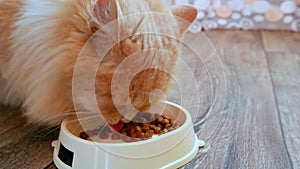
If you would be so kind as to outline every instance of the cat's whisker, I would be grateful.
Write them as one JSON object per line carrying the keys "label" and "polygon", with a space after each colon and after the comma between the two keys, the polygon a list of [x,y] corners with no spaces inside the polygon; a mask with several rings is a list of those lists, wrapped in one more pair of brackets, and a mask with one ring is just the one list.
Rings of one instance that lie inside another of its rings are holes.
{"label": "cat's whisker", "polygon": [[90,125],[95,122],[96,123],[102,124],[102,126],[105,122],[101,119],[103,118],[99,118],[99,116],[95,115],[91,116],[85,117],[79,117],[79,119],[75,118],[77,119],[73,119],[67,122],[70,124],[75,123],[82,123],[80,124],[88,123]]}
{"label": "cat's whisker", "polygon": [[144,14],[142,17],[135,28],[133,30],[131,35],[135,35],[137,31],[142,24],[144,20],[145,16]]}
{"label": "cat's whisker", "polygon": [[71,122],[72,123],[74,121],[78,121],[79,122],[92,119],[99,119],[99,116],[93,115],[95,116],[81,117],[74,119],[70,120],[69,123]]}
{"label": "cat's whisker", "polygon": [[[73,110],[69,110],[71,111],[65,111],[49,117],[50,116],[43,118],[38,119],[40,120],[36,120],[32,122],[26,124],[27,127],[33,125],[31,124],[35,124],[38,127],[40,127],[45,124],[45,122],[54,120],[58,119],[62,117],[73,116],[71,115],[79,116],[77,115],[81,116],[80,118],[84,118],[82,116],[84,115],[85,116],[90,117],[88,118],[95,117],[95,118],[97,117],[97,113],[90,112],[88,111],[84,111],[76,112]],[[45,128],[43,127],[46,131],[48,128],[52,128],[53,126],[60,125],[58,124],[53,124],[51,125],[50,123],[50,127]],[[99,119],[99,116],[98,117]]]}
{"label": "cat's whisker", "polygon": [[25,126],[23,127],[27,128],[27,130],[28,134],[26,135],[30,136],[27,138],[39,138],[37,139],[47,138],[44,136],[48,136],[52,135],[56,137],[57,132],[58,134],[58,128],[59,130],[60,126],[43,126],[31,124],[25,124]]}
{"label": "cat's whisker", "polygon": [[[71,132],[75,132],[79,130],[79,128],[90,129],[90,130],[98,128],[107,124],[103,121],[100,122],[100,121],[95,118],[90,118],[86,119],[83,119],[83,122],[81,118],[81,121],[77,120],[70,121],[68,122],[69,124],[76,123],[74,124],[79,123],[81,123],[81,125],[76,125],[74,128],[73,127]],[[85,128],[88,127],[83,124],[86,122],[87,122],[88,126],[89,127],[93,127],[91,128]]]}
{"label": "cat's whisker", "polygon": [[100,119],[99,116],[90,116],[92,117],[87,117],[78,119],[79,122],[83,123],[84,122],[88,122],[96,120],[95,121],[97,120],[98,121],[103,121],[101,117]]}
{"label": "cat's whisker", "polygon": [[[60,126],[56,126],[49,131],[43,134],[42,137],[48,136],[49,135],[53,133],[59,129],[60,129]],[[44,130],[44,131],[48,131],[46,130]],[[43,131],[43,130],[42,130],[42,131]]]}
{"label": "cat's whisker", "polygon": [[[37,126],[30,124],[29,123],[27,127],[29,127],[31,132],[30,133],[36,134],[41,136],[38,137],[44,137],[49,135],[53,133],[59,129],[60,127],[60,125],[54,126],[42,126],[44,127]],[[86,121],[90,124],[94,124],[93,123],[95,124],[91,126],[100,126],[104,124],[102,123],[100,123],[99,120],[96,119],[100,117],[99,116],[93,115],[91,116],[90,116],[78,119],[76,118],[68,121],[68,124],[79,124]],[[80,126],[81,128],[81,125],[76,125],[76,127],[71,130],[76,131],[77,131]],[[39,131],[38,132],[38,133],[35,132]]]}
{"label": "cat's whisker", "polygon": [[73,111],[68,111],[62,112],[55,116],[52,117],[54,118],[63,116],[76,115],[93,115],[98,113],[87,111],[77,111],[71,110]]}

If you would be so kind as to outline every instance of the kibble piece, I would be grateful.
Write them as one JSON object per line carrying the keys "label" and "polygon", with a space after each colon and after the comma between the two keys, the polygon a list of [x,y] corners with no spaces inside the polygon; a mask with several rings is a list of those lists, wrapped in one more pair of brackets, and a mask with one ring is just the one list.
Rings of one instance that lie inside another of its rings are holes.
{"label": "kibble piece", "polygon": [[94,135],[98,135],[101,131],[101,128],[97,128],[99,129],[94,129],[93,131]]}
{"label": "kibble piece", "polygon": [[138,138],[145,138],[145,133],[141,132],[142,133],[138,133]]}
{"label": "kibble piece", "polygon": [[172,131],[176,129],[173,127],[171,127],[167,130]]}
{"label": "kibble piece", "polygon": [[153,124],[152,123],[149,127],[152,129],[154,129],[156,126]]}
{"label": "kibble piece", "polygon": [[167,119],[164,119],[160,122],[163,124],[169,124],[171,122]]}
{"label": "kibble piece", "polygon": [[131,129],[127,130],[127,132],[130,136],[131,133],[135,133],[135,129],[133,128],[129,128]]}
{"label": "kibble piece", "polygon": [[154,130],[149,130],[148,132],[151,136],[151,137],[155,134]]}
{"label": "kibble piece", "polygon": [[165,114],[161,116],[166,119],[171,120],[171,117],[167,115],[166,116]]}
{"label": "kibble piece", "polygon": [[168,128],[167,130],[166,128],[162,130],[162,133],[167,133],[168,132]]}
{"label": "kibble piece", "polygon": [[161,123],[164,118],[161,116],[160,115],[157,119],[157,122],[160,123]]}
{"label": "kibble piece", "polygon": [[179,128],[180,126],[180,124],[176,121],[175,120],[173,125],[175,129]]}
{"label": "kibble piece", "polygon": [[158,126],[157,127],[163,128],[162,127],[164,126],[160,123],[156,125]]}
{"label": "kibble piece", "polygon": [[111,140],[116,140],[120,139],[120,137],[119,133],[113,133],[111,137],[113,139]]}
{"label": "kibble piece", "polygon": [[121,135],[126,136],[128,136],[127,132],[121,132]]}
{"label": "kibble piece", "polygon": [[123,137],[122,141],[123,140],[125,142],[132,142],[133,141],[132,138],[127,136],[128,137]]}
{"label": "kibble piece", "polygon": [[143,133],[144,132],[148,132],[150,129],[149,125],[144,125],[142,128]]}
{"label": "kibble piece", "polygon": [[144,135],[144,138],[148,139],[152,137],[152,135],[148,132],[147,131]]}
{"label": "kibble piece", "polygon": [[80,138],[85,139],[85,140],[89,138],[89,135],[85,132],[84,131],[80,133],[79,136]]}
{"label": "kibble piece", "polygon": [[168,124],[165,124],[165,128],[168,129],[172,126],[170,123],[166,123]]}
{"label": "kibble piece", "polygon": [[141,126],[135,126],[135,131],[137,132],[141,132],[142,130]]}
{"label": "kibble piece", "polygon": [[154,130],[155,134],[160,134],[161,130],[161,127],[155,127]]}
{"label": "kibble piece", "polygon": [[130,136],[134,138],[137,138],[138,136],[139,135],[135,132],[131,132],[133,133],[129,133]]}
{"label": "kibble piece", "polygon": [[108,132],[100,132],[99,134],[99,138],[104,139],[108,139],[109,137],[109,136]]}

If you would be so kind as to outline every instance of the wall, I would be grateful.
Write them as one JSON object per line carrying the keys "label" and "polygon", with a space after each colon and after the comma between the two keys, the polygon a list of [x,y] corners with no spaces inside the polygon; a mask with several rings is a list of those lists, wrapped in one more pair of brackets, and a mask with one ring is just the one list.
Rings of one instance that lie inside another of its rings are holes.
{"label": "wall", "polygon": [[300,30],[300,0],[165,0],[171,5],[190,4],[195,6],[199,10],[197,21],[190,27],[190,31],[197,32],[201,30],[218,29],[242,29],[246,30],[253,29],[284,30],[289,30],[299,32]]}

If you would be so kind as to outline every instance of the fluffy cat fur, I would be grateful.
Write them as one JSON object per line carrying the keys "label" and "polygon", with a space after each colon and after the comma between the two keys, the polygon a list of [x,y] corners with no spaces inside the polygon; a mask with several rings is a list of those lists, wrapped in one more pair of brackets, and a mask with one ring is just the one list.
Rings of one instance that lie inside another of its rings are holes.
{"label": "fluffy cat fur", "polygon": [[[197,14],[196,9],[188,6],[175,7],[172,11],[161,1],[155,0],[42,0],[0,0],[0,102],[12,105],[21,105],[29,121],[56,125],[65,117],[75,113],[72,96],[72,80],[75,62],[82,48],[91,35],[106,24],[121,17],[137,13],[156,12],[178,16],[190,22],[194,20]],[[172,56],[149,57],[149,62],[157,64],[172,72],[180,51],[178,41],[173,40],[169,37],[159,37],[145,34],[123,40],[109,52],[107,57],[103,61],[101,69],[97,75],[95,84],[97,100],[104,119],[111,124],[117,124],[122,117],[116,109],[112,101],[111,88],[111,81],[113,73],[120,62],[129,55],[137,51],[152,48],[163,48],[172,51]],[[166,92],[169,85],[170,76],[157,70],[146,70],[136,76],[130,86],[130,100],[135,107],[142,111],[149,108],[149,93],[156,88]],[[118,23],[123,30],[141,32],[156,28],[161,29],[162,27],[175,37],[180,37],[188,25],[180,25],[175,18],[165,21],[152,21],[148,19],[144,27],[137,28],[140,20],[139,18],[130,20],[126,23]],[[83,101],[82,107],[88,109],[82,111],[92,111],[98,109]],[[123,97],[117,97],[122,101]]]}

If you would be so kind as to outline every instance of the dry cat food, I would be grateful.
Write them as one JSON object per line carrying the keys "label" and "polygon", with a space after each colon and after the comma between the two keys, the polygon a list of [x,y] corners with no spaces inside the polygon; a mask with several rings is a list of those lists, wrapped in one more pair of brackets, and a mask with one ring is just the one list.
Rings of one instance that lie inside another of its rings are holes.
{"label": "dry cat food", "polygon": [[180,126],[179,122],[173,120],[167,115],[162,115],[150,113],[138,113],[136,117],[132,121],[128,123],[120,123],[116,125],[112,126],[105,126],[92,130],[83,131],[78,136],[83,139],[87,139],[90,137],[97,136],[102,139],[107,139],[111,138],[113,140],[122,140],[125,142],[131,142],[144,140],[152,138],[153,135],[160,135],[176,129]]}

